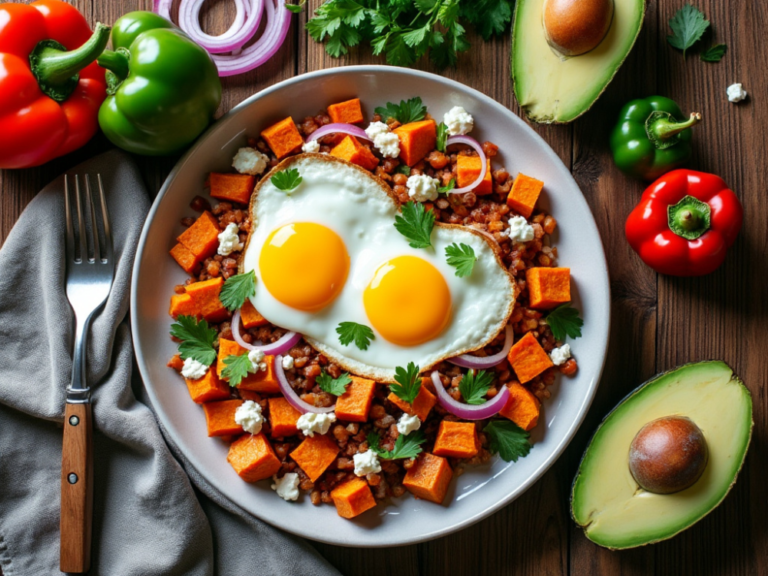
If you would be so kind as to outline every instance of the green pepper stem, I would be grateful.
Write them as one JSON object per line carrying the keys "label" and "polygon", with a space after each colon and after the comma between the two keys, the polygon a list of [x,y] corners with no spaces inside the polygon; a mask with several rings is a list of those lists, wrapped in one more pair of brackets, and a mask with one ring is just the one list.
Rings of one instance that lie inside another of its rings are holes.
{"label": "green pepper stem", "polygon": [[101,23],[97,23],[92,35],[85,43],[78,48],[70,51],[65,51],[49,46],[42,47],[37,56],[34,66],[34,71],[38,81],[53,87],[65,85],[79,72],[97,59],[104,50],[108,42],[111,28]]}
{"label": "green pepper stem", "polygon": [[659,118],[652,123],[650,129],[657,138],[661,140],[666,140],[695,125],[699,123],[702,119],[702,115],[697,112],[693,112],[687,121],[681,122],[672,122],[665,118]]}
{"label": "green pepper stem", "polygon": [[108,70],[114,74],[117,78],[118,82],[121,82],[126,79],[129,73],[129,57],[121,51],[117,51],[105,50],[97,59],[99,66]]}

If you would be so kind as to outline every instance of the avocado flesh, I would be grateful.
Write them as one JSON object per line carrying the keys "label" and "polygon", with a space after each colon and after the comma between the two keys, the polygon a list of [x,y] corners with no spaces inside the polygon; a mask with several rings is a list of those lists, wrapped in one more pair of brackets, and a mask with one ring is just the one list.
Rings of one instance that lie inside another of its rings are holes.
{"label": "avocado flesh", "polygon": [[[659,376],[640,387],[618,405],[606,418],[596,432],[585,453],[574,482],[571,505],[573,518],[583,528],[588,538],[599,545],[614,549],[630,548],[667,539],[695,523],[716,507],[728,493],[741,467],[750,441],[752,425],[752,402],[748,390],[725,363],[712,361],[686,365]],[[653,494],[640,488],[629,470],[628,457],[631,442],[642,426],[650,421],[670,415],[687,416],[702,430],[709,449],[709,461],[701,478],[689,488],[673,494]]]}
{"label": "avocado flesh", "polygon": [[546,40],[542,20],[543,0],[518,0],[513,31],[512,54],[512,74],[516,98],[528,117],[535,122],[548,123],[565,123],[573,120],[588,110],[608,85],[630,51],[641,28],[645,11],[645,0],[614,0],[614,16],[607,35],[595,49],[582,55],[567,58],[555,53]]}

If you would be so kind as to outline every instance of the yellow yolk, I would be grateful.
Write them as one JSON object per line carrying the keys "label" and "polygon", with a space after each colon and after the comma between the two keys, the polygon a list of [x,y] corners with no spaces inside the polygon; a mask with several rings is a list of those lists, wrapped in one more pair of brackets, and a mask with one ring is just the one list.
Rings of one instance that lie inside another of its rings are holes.
{"label": "yellow yolk", "polygon": [[414,346],[428,341],[438,336],[447,325],[451,315],[451,297],[447,282],[439,271],[427,261],[415,256],[399,256],[383,264],[376,270],[373,279],[364,292],[364,305],[368,318],[375,329],[388,341],[401,346]]}
{"label": "yellow yolk", "polygon": [[340,293],[345,283],[349,270],[350,260],[346,247],[337,233],[322,225],[309,222],[300,222],[282,226],[273,231],[268,237],[261,251],[259,262],[262,282],[273,297],[287,306],[304,311],[318,311],[332,302]]}

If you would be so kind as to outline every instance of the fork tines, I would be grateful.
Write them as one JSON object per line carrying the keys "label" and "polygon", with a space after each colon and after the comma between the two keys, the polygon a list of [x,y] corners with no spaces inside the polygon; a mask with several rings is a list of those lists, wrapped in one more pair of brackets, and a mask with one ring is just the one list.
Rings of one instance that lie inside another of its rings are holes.
{"label": "fork tines", "polygon": [[[94,264],[98,261],[103,264],[111,262],[113,257],[113,248],[112,235],[107,206],[101,175],[97,173],[96,178],[98,189],[98,202],[102,210],[97,210],[91,183],[91,176],[87,174],[83,177],[86,201],[82,199],[81,184],[81,179],[78,174],[73,176],[74,184],[74,203],[71,199],[70,175],[64,175],[64,189],[66,220],[66,244],[68,261],[78,264],[86,262]],[[100,211],[100,219],[96,218]],[[73,219],[77,220],[76,226]],[[83,206],[87,201],[87,207]]]}

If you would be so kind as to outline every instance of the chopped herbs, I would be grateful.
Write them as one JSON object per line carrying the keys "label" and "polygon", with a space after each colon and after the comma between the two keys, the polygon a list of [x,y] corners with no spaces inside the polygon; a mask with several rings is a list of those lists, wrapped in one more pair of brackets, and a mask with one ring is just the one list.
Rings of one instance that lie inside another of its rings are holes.
{"label": "chopped herbs", "polygon": [[452,178],[446,186],[442,186],[437,189],[438,193],[445,194],[446,194],[455,188],[456,183],[454,178]]}
{"label": "chopped herbs", "polygon": [[484,404],[487,401],[485,397],[492,383],[494,378],[493,374],[481,369],[478,373],[471,369],[468,373],[463,376],[459,384],[459,390],[463,398],[467,404],[474,405]]}
{"label": "chopped herbs", "polygon": [[547,316],[546,320],[556,340],[561,341],[565,340],[566,336],[573,338],[581,337],[581,328],[583,325],[583,321],[579,316],[579,312],[569,304],[564,304],[552,310]]}
{"label": "chopped herbs", "polygon": [[224,306],[231,311],[241,308],[247,299],[255,295],[255,285],[256,281],[255,272],[252,270],[248,272],[231,276],[224,282],[219,298]]}
{"label": "chopped herbs", "polygon": [[206,320],[197,321],[193,316],[179,315],[175,323],[171,325],[170,335],[182,341],[179,345],[179,352],[182,359],[191,358],[207,366],[211,365],[216,360],[216,353],[213,344],[218,332],[209,326]]}
{"label": "chopped herbs", "polygon": [[302,12],[303,7],[305,3],[305,0],[303,0],[298,4],[285,4],[285,8],[292,12],[297,14]]}
{"label": "chopped herbs", "polygon": [[422,430],[417,430],[405,435],[399,435],[391,451],[384,450],[379,447],[380,443],[380,437],[374,432],[369,433],[366,438],[370,449],[377,453],[379,458],[390,460],[398,459],[413,458],[423,451],[420,446],[427,440]]}
{"label": "chopped herbs", "polygon": [[375,335],[370,327],[353,322],[341,322],[336,329],[337,334],[339,334],[339,340],[342,345],[346,346],[354,341],[355,345],[361,350],[367,350],[371,340],[375,339]]}
{"label": "chopped herbs", "polygon": [[435,216],[431,210],[427,211],[422,203],[417,203],[410,201],[403,205],[401,209],[402,215],[396,216],[394,225],[397,230],[409,241],[409,245],[414,248],[424,248],[431,247],[431,242],[430,238],[432,230],[434,226]]}
{"label": "chopped herbs", "polygon": [[401,100],[399,105],[388,102],[385,107],[379,107],[375,108],[375,113],[380,115],[382,119],[385,123],[391,118],[396,120],[402,124],[419,121],[424,119],[426,114],[427,108],[423,105],[420,97],[415,97],[406,101]]}
{"label": "chopped herbs", "polygon": [[447,125],[442,121],[437,127],[436,145],[436,149],[441,152],[445,152],[446,150],[447,140],[449,135]]}
{"label": "chopped herbs", "polygon": [[456,268],[455,276],[459,277],[465,277],[470,276],[477,258],[472,247],[463,243],[459,244],[454,243],[446,247],[445,253],[447,258],[447,263],[451,266]]}
{"label": "chopped herbs", "polygon": [[278,172],[270,178],[271,183],[280,190],[284,192],[289,193],[298,187],[303,180],[299,173],[298,169],[292,168]]}
{"label": "chopped herbs", "polygon": [[703,13],[691,4],[684,6],[668,21],[673,34],[666,37],[670,45],[682,51],[684,58],[687,50],[700,40],[702,36],[710,25],[710,21],[706,20]]}
{"label": "chopped herbs", "polygon": [[421,385],[421,380],[419,377],[420,368],[411,361],[406,368],[396,367],[395,372],[395,384],[390,384],[390,391],[408,404],[413,404],[420,391]]}
{"label": "chopped herbs", "polygon": [[700,57],[702,61],[714,63],[718,62],[722,59],[725,54],[727,50],[727,44],[717,44],[712,46],[704,52],[702,53]]}
{"label": "chopped herbs", "polygon": [[351,383],[351,379],[348,373],[342,373],[339,377],[334,379],[327,373],[323,372],[316,378],[316,382],[322,390],[335,396],[340,396],[345,393],[347,386]]}
{"label": "chopped herbs", "polygon": [[528,440],[531,435],[512,422],[505,420],[493,420],[486,425],[483,431],[488,436],[489,442],[489,448],[492,453],[498,453],[503,460],[507,462],[516,462],[520,457],[524,457],[531,451],[531,445]]}
{"label": "chopped herbs", "polygon": [[229,385],[232,387],[238,386],[248,375],[255,372],[253,364],[246,353],[242,355],[230,355],[223,359],[225,366],[222,371],[221,376],[229,381]]}
{"label": "chopped herbs", "polygon": [[406,176],[410,176],[411,168],[406,164],[399,164],[395,170],[396,173],[400,173],[406,175]]}

